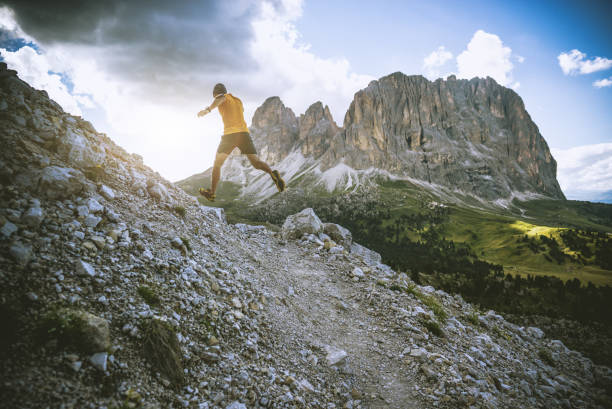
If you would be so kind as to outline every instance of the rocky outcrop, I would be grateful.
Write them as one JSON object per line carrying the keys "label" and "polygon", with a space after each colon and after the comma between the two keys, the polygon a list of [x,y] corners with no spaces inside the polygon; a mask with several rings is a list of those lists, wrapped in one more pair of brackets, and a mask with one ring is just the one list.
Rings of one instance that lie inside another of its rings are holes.
{"label": "rocky outcrop", "polygon": [[258,147],[271,163],[279,163],[295,150],[318,161],[322,172],[341,164],[356,170],[375,168],[402,177],[409,177],[490,200],[512,197],[516,192],[532,192],[559,199],[564,198],[556,178],[556,163],[543,137],[527,112],[519,95],[512,90],[499,85],[491,78],[474,78],[470,80],[459,80],[452,76],[432,82],[421,76],[407,76],[398,72],[371,82],[368,87],[356,93],[344,119],[343,128],[338,128],[331,117],[328,108],[317,102],[298,118],[276,97],[268,99],[257,111],[253,119],[253,131]]}
{"label": "rocky outcrop", "polygon": [[299,238],[306,234],[317,234],[323,230],[323,224],[316,214],[314,212],[312,208],[307,208],[296,214],[287,217],[282,227],[282,233],[284,238]]}
{"label": "rocky outcrop", "polygon": [[299,117],[299,132],[298,139],[302,154],[306,156],[311,156],[317,158],[321,156],[324,152],[328,150],[334,136],[338,133],[340,129],[333,120],[328,106],[324,107],[321,102],[316,102],[309,107],[304,114]]}
{"label": "rocky outcrop", "polygon": [[279,97],[270,97],[256,110],[249,129],[259,154],[264,161],[272,163],[277,163],[289,154],[296,141],[298,132],[298,122],[292,110],[284,106]]}
{"label": "rocky outcrop", "polygon": [[271,163],[277,163],[281,161],[295,149],[300,150],[302,154],[317,157],[324,153],[329,147],[330,142],[333,137],[340,129],[333,120],[328,106],[323,106],[322,102],[315,102],[298,119],[290,108],[286,108],[279,97],[270,97],[255,112],[250,129],[255,145],[262,158]]}

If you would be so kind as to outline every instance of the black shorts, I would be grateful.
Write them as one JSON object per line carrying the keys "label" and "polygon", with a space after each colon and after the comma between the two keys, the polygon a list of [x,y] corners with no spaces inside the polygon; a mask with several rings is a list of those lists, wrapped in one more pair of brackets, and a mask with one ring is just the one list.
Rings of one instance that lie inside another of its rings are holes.
{"label": "black shorts", "polygon": [[217,150],[217,154],[218,153],[230,154],[235,147],[239,148],[242,154],[256,154],[256,150],[252,140],[248,132],[239,132],[237,133],[227,134],[223,135],[221,141]]}

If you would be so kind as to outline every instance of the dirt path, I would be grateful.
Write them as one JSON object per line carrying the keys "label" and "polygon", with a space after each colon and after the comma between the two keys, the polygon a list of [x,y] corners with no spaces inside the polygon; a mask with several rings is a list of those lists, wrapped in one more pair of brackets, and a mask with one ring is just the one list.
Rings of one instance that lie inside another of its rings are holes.
{"label": "dirt path", "polygon": [[[371,283],[352,282],[347,272],[339,268],[347,263],[326,262],[325,257],[313,258],[311,248],[302,248],[292,242],[283,247],[279,247],[266,255],[267,263],[266,275],[260,277],[261,288],[270,294],[273,301],[267,311],[270,316],[272,331],[284,339],[285,344],[297,347],[307,345],[324,351],[329,347],[347,352],[346,365],[338,370],[338,377],[352,380],[354,397],[360,398],[366,407],[379,408],[404,408],[419,407],[413,384],[414,371],[399,358],[403,348],[403,337],[387,328],[389,323],[371,306],[370,297],[376,297],[376,290]],[[317,365],[328,366],[323,358]]]}

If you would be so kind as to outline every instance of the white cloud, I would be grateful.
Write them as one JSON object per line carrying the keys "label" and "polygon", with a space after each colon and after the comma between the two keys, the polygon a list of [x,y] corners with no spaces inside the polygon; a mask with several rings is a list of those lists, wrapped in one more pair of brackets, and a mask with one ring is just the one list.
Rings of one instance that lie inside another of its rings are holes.
{"label": "white cloud", "polygon": [[509,47],[505,46],[502,41],[497,35],[478,30],[475,33],[464,51],[456,57],[458,70],[457,75],[460,78],[484,77],[489,76],[493,78],[500,84],[506,86],[511,86],[513,83],[512,71],[514,67],[511,61],[512,51]]}
{"label": "white cloud", "polygon": [[568,198],[571,198],[573,195],[577,197],[579,192],[587,191],[591,192],[600,193],[606,192],[612,190],[612,143],[600,143],[602,144],[587,145],[563,149],[550,149],[557,162],[558,169],[557,176],[560,186]]}
{"label": "white cloud", "polygon": [[34,40],[28,34],[24,32],[21,28],[16,22],[14,12],[10,8],[6,7],[0,7],[0,31],[6,36],[12,38],[19,38],[23,39],[27,42],[31,42]]}
{"label": "white cloud", "polygon": [[574,49],[569,52],[563,52],[557,57],[560,66],[564,74],[566,75],[587,74],[608,69],[612,67],[612,59],[601,57],[596,57],[588,60],[586,54],[576,49]]}
{"label": "white cloud", "polygon": [[341,124],[354,93],[368,84],[374,77],[353,72],[346,58],[321,58],[310,51],[310,45],[300,42],[300,34],[294,23],[301,14],[302,1],[290,1],[287,7],[291,12],[283,13],[269,3],[263,3],[261,15],[253,23],[254,41],[251,45],[251,55],[261,68],[250,81],[260,86],[259,95],[279,95],[285,104],[298,113],[304,112],[311,104],[319,100],[328,105],[335,120]]}
{"label": "white cloud", "polygon": [[[334,117],[340,124],[354,94],[375,78],[354,72],[345,58],[320,58],[311,51],[309,45],[302,43],[295,22],[302,14],[302,0],[286,0],[278,2],[257,4],[257,12],[251,17],[252,30],[245,56],[239,56],[244,63],[239,69],[226,69],[221,65],[201,70],[186,69],[181,75],[169,75],[161,68],[134,66],[132,77],[118,71],[114,61],[131,62],[129,44],[68,43],[59,41],[41,47],[41,53],[23,47],[5,60],[19,72],[19,76],[35,87],[44,89],[69,112],[80,114],[79,108],[97,107],[109,126],[106,131],[112,139],[129,151],[141,154],[146,163],[171,180],[176,180],[204,170],[212,164],[223,126],[217,113],[198,119],[195,114],[212,101],[211,91],[213,83],[222,82],[245,102],[245,118],[248,124],[256,108],[269,96],[277,95],[298,114],[317,100],[329,105]],[[49,72],[64,74],[73,85],[72,95],[61,82],[61,76]],[[9,13],[5,20],[16,30],[21,30]],[[156,95],[155,90],[160,90],[164,94]]]}
{"label": "white cloud", "polygon": [[79,105],[79,101],[90,104],[91,102],[87,96],[75,96],[70,93],[58,74],[50,73],[53,69],[46,55],[40,54],[35,50],[29,46],[24,46],[16,51],[12,52],[0,47],[0,54],[9,67],[16,70],[19,74],[20,78],[27,82],[33,87],[46,90],[51,98],[60,104],[66,111],[76,115],[81,115],[81,111]]}
{"label": "white cloud", "polygon": [[423,70],[425,76],[431,80],[453,74],[460,78],[470,79],[474,77],[492,77],[500,84],[517,90],[520,86],[520,82],[514,80],[512,58],[516,59],[520,64],[524,62],[525,58],[519,55],[513,54],[511,48],[505,46],[499,36],[478,29],[474,34],[464,50],[456,58],[456,72],[441,68],[452,59],[453,54],[443,46],[437,48],[424,59]]}
{"label": "white cloud", "polygon": [[443,46],[439,46],[436,50],[431,53],[424,59],[423,68],[425,72],[425,76],[431,80],[434,80],[441,77],[441,67],[445,65],[447,62],[453,58],[453,54],[449,51]]}
{"label": "white cloud", "polygon": [[606,78],[599,80],[593,82],[593,86],[600,88],[612,86],[612,77],[608,77],[610,78]]}

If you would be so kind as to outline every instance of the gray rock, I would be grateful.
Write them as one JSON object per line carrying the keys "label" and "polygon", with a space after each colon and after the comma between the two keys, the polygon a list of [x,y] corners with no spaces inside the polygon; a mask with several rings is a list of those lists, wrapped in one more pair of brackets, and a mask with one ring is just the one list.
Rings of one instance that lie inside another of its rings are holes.
{"label": "gray rock", "polygon": [[420,347],[419,348],[415,348],[411,349],[410,354],[410,356],[420,361],[420,362],[424,362],[426,361],[428,356],[428,353],[424,348]]}
{"label": "gray rock", "polygon": [[84,225],[91,228],[95,228],[100,222],[102,219],[101,217],[93,215],[94,214],[88,214],[85,218],[83,222]]}
{"label": "gray rock", "polygon": [[99,213],[103,211],[105,207],[101,205],[97,200],[93,198],[89,198],[86,202],[88,208],[90,213]]}
{"label": "gray rock", "polygon": [[31,245],[25,244],[21,242],[17,241],[12,244],[9,249],[10,254],[16,262],[22,265],[26,265],[32,258],[32,249]]}
{"label": "gray rock", "polygon": [[201,212],[205,215],[206,215],[210,216],[216,219],[220,222],[226,224],[227,222],[226,216],[223,208],[219,208],[215,207],[200,205],[199,208]]}
{"label": "gray rock", "polygon": [[8,238],[14,233],[18,230],[17,226],[11,222],[7,220],[4,224],[0,230],[0,234],[2,234],[2,237],[6,239],[7,238]]}
{"label": "gray rock", "polygon": [[529,335],[537,339],[539,339],[543,338],[544,334],[544,333],[541,329],[534,327],[528,327],[526,330]]}
{"label": "gray rock", "polygon": [[147,188],[147,189],[151,197],[156,199],[160,201],[168,201],[169,197],[169,194],[167,188],[163,185],[160,183],[156,182]]}
{"label": "gray rock", "polygon": [[133,168],[130,171],[130,173],[132,178],[131,182],[134,190],[145,190],[147,187],[147,180],[145,176],[137,171]]}
{"label": "gray rock", "polygon": [[333,347],[329,346],[325,348],[327,352],[326,361],[329,366],[338,366],[344,364],[347,357],[347,353],[343,350]]}
{"label": "gray rock", "polygon": [[93,277],[97,275],[96,271],[92,265],[79,259],[76,263],[75,268],[76,272],[81,276],[89,277]]}
{"label": "gray rock", "polygon": [[26,120],[23,116],[15,114],[11,114],[10,117],[16,125],[23,127],[24,127],[27,125],[27,121]]}
{"label": "gray rock", "polygon": [[111,201],[115,199],[115,194],[113,190],[109,187],[105,185],[101,185],[99,189],[100,194],[106,199],[110,201]]}
{"label": "gray rock", "polygon": [[88,207],[84,205],[79,205],[81,206],[77,206],[76,210],[78,218],[84,218],[89,215],[89,209]]}
{"label": "gray rock", "polygon": [[380,254],[361,245],[357,243],[352,243],[350,248],[352,254],[355,254],[361,257],[365,263],[372,267],[380,264],[382,258]]}
{"label": "gray rock", "polygon": [[43,210],[38,206],[33,206],[28,209],[22,216],[22,222],[27,225],[31,227],[38,227],[44,219]]}
{"label": "gray rock", "polygon": [[242,223],[238,223],[234,225],[237,229],[244,233],[253,233],[262,232],[266,230],[266,226],[256,225],[250,225]]}
{"label": "gray rock", "polygon": [[339,254],[343,253],[344,249],[342,246],[335,246],[331,248],[330,247],[329,252],[331,254]]}
{"label": "gray rock", "polygon": [[337,224],[333,223],[324,223],[323,228],[324,233],[328,235],[336,242],[341,245],[345,248],[350,248],[352,244],[352,233],[347,229]]}
{"label": "gray rock", "polygon": [[56,166],[48,166],[42,170],[38,180],[38,191],[46,197],[50,199],[66,199],[82,191],[85,186],[85,177],[81,172],[75,169]]}
{"label": "gray rock", "polygon": [[521,380],[519,386],[521,390],[526,394],[524,395],[530,396],[532,395],[532,391],[530,386],[529,383],[524,380]]}
{"label": "gray rock", "polygon": [[362,269],[358,267],[356,267],[352,270],[351,275],[355,277],[363,278],[365,275]]}
{"label": "gray rock", "polygon": [[59,139],[58,153],[74,165],[81,168],[89,168],[98,166],[103,164],[106,156],[104,148],[90,142],[83,134],[81,130],[75,129],[68,127],[63,137]]}
{"label": "gray rock", "polygon": [[430,366],[425,364],[424,364],[420,366],[420,369],[427,378],[431,380],[436,380],[442,375],[437,372]]}
{"label": "gray rock", "polygon": [[246,405],[237,401],[235,401],[226,406],[226,409],[247,409]]}
{"label": "gray rock", "polygon": [[104,237],[98,236],[92,236],[88,239],[91,241],[95,244],[98,249],[103,249],[106,245],[106,241]]}
{"label": "gray rock", "polygon": [[172,246],[178,249],[180,249],[185,246],[184,245],[183,241],[178,237],[176,237],[171,240],[171,242]]}
{"label": "gray rock", "polygon": [[85,311],[68,309],[60,309],[56,314],[53,319],[58,321],[54,325],[58,332],[50,332],[49,335],[53,337],[55,333],[64,337],[64,341],[79,350],[86,353],[94,353],[103,352],[109,349],[111,345],[110,338],[109,322],[102,318]]}
{"label": "gray rock", "polygon": [[105,213],[109,221],[114,222],[119,222],[120,218],[119,214],[112,210],[107,207]]}
{"label": "gray rock", "polygon": [[89,359],[93,366],[101,371],[106,371],[107,369],[107,365],[108,353],[104,352],[100,352],[93,354]]}
{"label": "gray rock", "polygon": [[323,228],[323,224],[312,208],[306,208],[296,214],[288,216],[283,224],[281,232],[283,237],[286,239],[296,239],[301,237],[305,234],[318,234]]}

